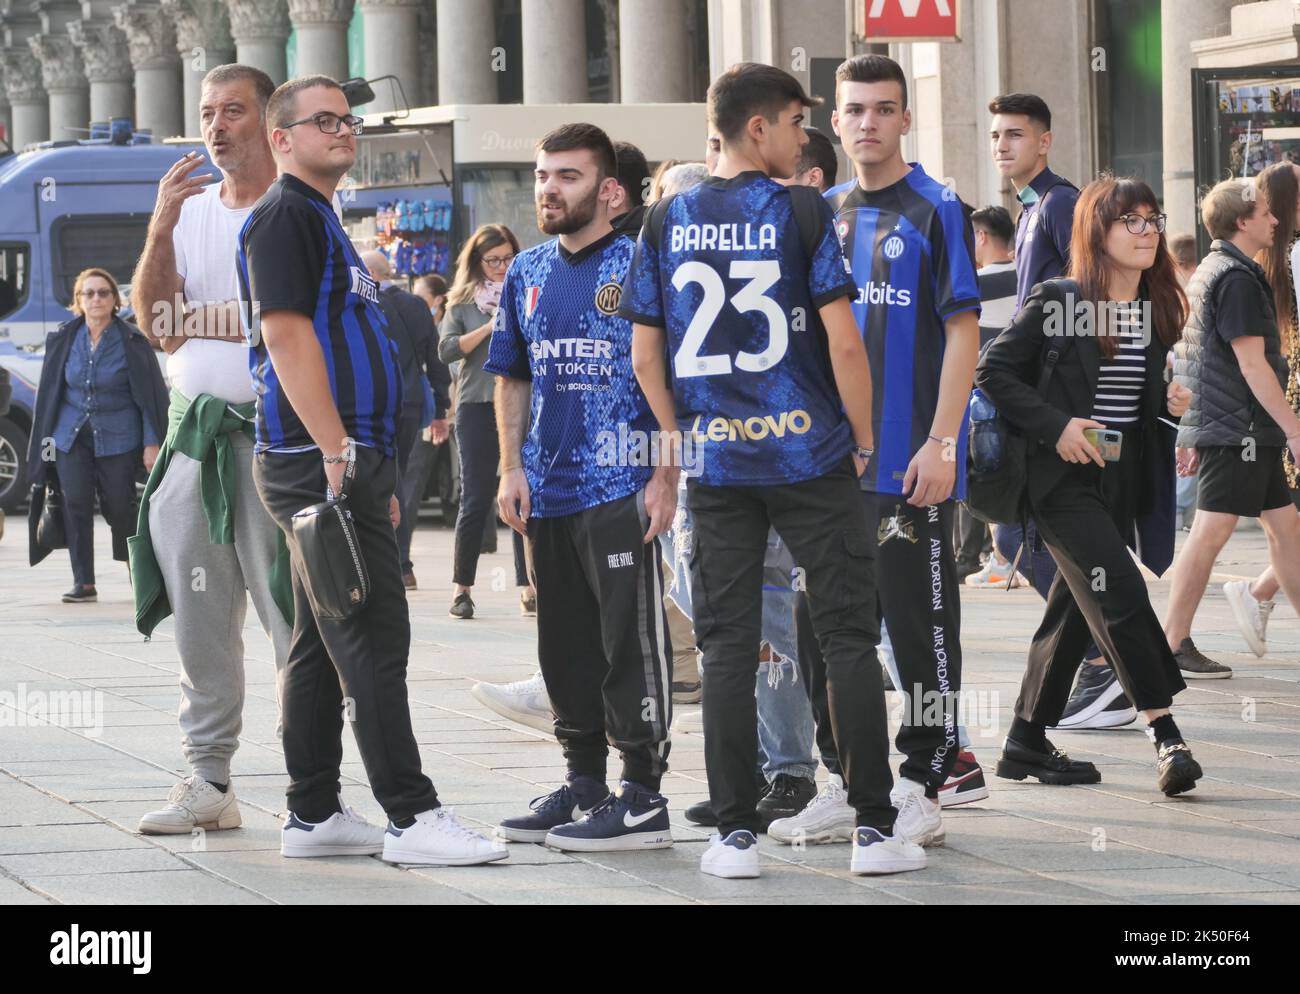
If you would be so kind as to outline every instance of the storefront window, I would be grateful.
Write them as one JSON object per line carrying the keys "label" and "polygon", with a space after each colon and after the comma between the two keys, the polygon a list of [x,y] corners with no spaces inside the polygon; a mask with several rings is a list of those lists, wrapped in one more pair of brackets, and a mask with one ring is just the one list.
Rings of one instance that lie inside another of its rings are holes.
{"label": "storefront window", "polygon": [[[1300,163],[1300,65],[1194,71],[1194,141],[1196,149],[1196,182],[1199,190],[1231,177],[1252,178],[1273,162],[1286,161]],[[1202,253],[1208,251],[1209,237],[1204,230],[1198,230],[1198,246]]]}
{"label": "storefront window", "polygon": [[504,224],[514,232],[523,248],[538,244],[546,238],[538,229],[534,201],[534,180],[532,167],[491,166],[487,167],[461,167],[457,171],[462,214],[460,232],[462,243],[481,225],[492,223]]}

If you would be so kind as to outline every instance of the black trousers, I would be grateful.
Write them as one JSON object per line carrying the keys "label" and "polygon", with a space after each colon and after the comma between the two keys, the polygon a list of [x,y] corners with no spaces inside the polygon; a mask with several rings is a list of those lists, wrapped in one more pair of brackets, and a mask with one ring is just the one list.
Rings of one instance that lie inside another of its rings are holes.
{"label": "black trousers", "polygon": [[360,613],[344,621],[314,618],[303,581],[303,566],[291,524],[293,513],[323,500],[326,484],[320,453],[259,453],[254,464],[254,479],[264,505],[288,538],[296,620],[283,678],[281,702],[284,750],[289,777],[288,808],[306,821],[320,821],[337,809],[344,720],[350,721],[374,795],[392,821],[405,819],[439,805],[433,785],[424,774],[411,723],[406,680],[410,638],[409,614],[388,507],[396,481],[396,462],[373,449],[358,445],[355,477],[348,487],[349,502],[372,589]]}
{"label": "black trousers", "polygon": [[1023,720],[1054,726],[1063,714],[1080,657],[1093,639],[1114,671],[1125,692],[1138,710],[1166,708],[1185,684],[1149,599],[1146,582],[1128,550],[1127,541],[1133,529],[1141,471],[1137,432],[1125,432],[1120,461],[1100,468],[1094,464],[1072,465],[1048,494],[1030,503],[1040,536],[1059,569],[1049,591],[1044,616],[1034,638],[1015,711]]}
{"label": "black trousers", "polygon": [[[954,513],[953,502],[914,508],[897,495],[862,492],[860,502],[875,545],[880,582],[877,602],[871,606],[877,631],[881,615],[888,629],[907,700],[896,744],[904,756],[899,776],[925,785],[933,797],[949,775],[958,755],[958,696],[961,684],[960,595],[951,541]],[[816,642],[805,635],[813,620],[802,604],[797,614],[801,666],[804,670],[818,728],[817,744],[829,771],[840,774],[852,786],[836,749],[838,735],[827,735],[829,707],[825,695],[824,662]]]}
{"label": "black trousers", "polygon": [[401,517],[396,533],[399,561],[403,574],[411,571],[410,549],[413,533],[418,517],[419,500],[408,480],[413,468],[423,472],[427,467],[427,462],[419,461],[417,468],[413,462],[417,447],[425,444],[421,436],[422,425],[418,409],[412,413],[404,413],[398,422],[397,437],[398,486],[397,492],[401,506]]}
{"label": "black trousers", "polygon": [[453,583],[474,586],[486,526],[496,520],[495,502],[499,457],[499,448],[493,402],[459,404],[455,417],[461,476],[461,498],[455,530],[454,570]]}
{"label": "black trousers", "polygon": [[992,548],[992,541],[989,526],[973,514],[964,503],[957,503],[953,514],[955,518],[953,544],[956,561],[977,566],[983,554]]}
{"label": "black trousers", "polygon": [[540,667],[555,716],[555,729],[569,771],[605,781],[608,743],[620,751],[623,778],[658,792],[670,749],[672,651],[663,604],[663,568],[657,542],[642,543],[649,522],[640,493],[566,516],[530,519],[527,525],[537,599],[538,650]]}
{"label": "black trousers", "polygon": [[56,454],[56,467],[62,492],[64,524],[75,584],[91,586],[95,584],[93,526],[96,493],[101,512],[111,528],[114,560],[126,562],[128,558],[127,539],[136,532],[138,505],[135,482],[136,472],[141,463],[141,450],[105,457],[95,456],[92,431],[88,423],[79,431],[69,452]]}
{"label": "black trousers", "polygon": [[859,489],[849,458],[822,478],[779,486],[751,487],[706,486],[690,479],[687,499],[695,518],[695,541],[691,562],[695,635],[703,656],[705,754],[710,793],[722,833],[757,827],[755,663],[761,639],[761,587],[769,527],[774,527],[800,566],[795,585],[803,584],[825,667],[827,711],[859,824],[891,831],[896,813],[891,804],[886,711],[876,647],[880,636],[876,619],[874,543],[860,509]]}

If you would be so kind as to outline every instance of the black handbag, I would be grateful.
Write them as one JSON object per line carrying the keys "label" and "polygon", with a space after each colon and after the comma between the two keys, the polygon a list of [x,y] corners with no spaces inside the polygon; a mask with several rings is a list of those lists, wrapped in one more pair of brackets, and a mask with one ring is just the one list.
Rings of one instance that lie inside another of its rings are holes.
{"label": "black handbag", "polygon": [[36,531],[36,545],[46,552],[67,548],[67,542],[63,510],[63,501],[61,491],[55,487],[46,487],[44,495],[43,505]]}
{"label": "black handbag", "polygon": [[354,472],[355,461],[349,460],[340,495],[327,491],[327,500],[299,511],[291,518],[294,538],[302,563],[305,589],[315,618],[342,621],[351,618],[364,608],[370,592],[370,582],[352,514],[348,505],[347,486]]}
{"label": "black handbag", "polygon": [[[993,409],[981,392],[977,390],[972,395],[970,424],[968,431],[967,506],[975,517],[989,524],[1024,524],[1028,517],[1027,481],[1028,441],[1024,434]],[[1052,372],[1071,339],[1068,335],[1059,339],[1048,338],[1043,350],[1037,389],[1045,401]],[[1079,300],[1079,286],[1074,280],[1059,279],[1067,294],[1073,294],[1075,301]]]}

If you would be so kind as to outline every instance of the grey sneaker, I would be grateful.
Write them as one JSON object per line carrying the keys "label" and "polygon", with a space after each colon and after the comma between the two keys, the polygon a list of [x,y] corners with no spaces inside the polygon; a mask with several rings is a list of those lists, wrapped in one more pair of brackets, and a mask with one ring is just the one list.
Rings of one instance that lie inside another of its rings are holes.
{"label": "grey sneaker", "polygon": [[1192,639],[1189,637],[1184,639],[1174,653],[1174,657],[1184,677],[1190,679],[1226,679],[1232,676],[1231,668],[1208,658],[1198,650]]}

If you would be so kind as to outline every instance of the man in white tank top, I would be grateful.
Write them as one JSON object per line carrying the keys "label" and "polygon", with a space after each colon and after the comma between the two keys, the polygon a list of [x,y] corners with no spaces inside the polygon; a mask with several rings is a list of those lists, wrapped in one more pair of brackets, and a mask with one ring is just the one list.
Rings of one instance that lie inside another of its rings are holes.
{"label": "man in white tank top", "polygon": [[[292,604],[272,580],[285,565],[279,531],[256,493],[252,478],[253,444],[237,412],[255,400],[247,346],[239,318],[236,260],[239,232],[248,214],[277,176],[266,135],[265,108],[275,85],[260,69],[229,64],[208,72],[201,89],[201,121],[205,145],[221,181],[197,152],[188,153],[162,178],[145,248],[133,279],[132,300],[141,328],[168,354],[167,371],[173,391],[169,458],[160,479],[152,479],[141,531],[175,616],[175,636],[181,664],[181,725],[183,748],[193,774],[176,785],[163,808],[143,816],[138,831],[149,834],[177,834],[238,827],[241,819],[229,773],[241,730],[245,688],[243,630],[249,593],[273,652],[277,683],[265,686],[265,670],[255,681],[264,697],[278,687],[291,642]],[[203,476],[216,479],[217,444],[196,446],[184,417],[212,409],[212,397],[225,410],[221,433],[236,473],[224,516],[226,543],[215,542],[213,487],[202,488]],[[137,618],[144,617],[142,585],[137,583]]]}

